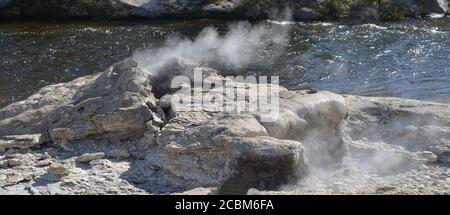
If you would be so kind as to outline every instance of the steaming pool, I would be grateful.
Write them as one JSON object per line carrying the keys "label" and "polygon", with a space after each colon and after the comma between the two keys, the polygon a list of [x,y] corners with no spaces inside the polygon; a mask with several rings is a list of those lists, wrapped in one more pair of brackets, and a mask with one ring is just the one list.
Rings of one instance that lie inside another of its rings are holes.
{"label": "steaming pool", "polygon": [[[227,75],[279,75],[281,84],[289,88],[295,88],[299,85],[307,84],[322,90],[328,90],[338,93],[377,96],[392,96],[450,103],[450,19],[441,19],[406,21],[395,23],[371,24],[358,25],[331,23],[282,23],[266,22],[267,26],[278,25],[278,28],[289,28],[286,41],[280,48],[262,42],[257,55],[244,67],[222,67],[220,71]],[[154,49],[166,46],[166,39],[175,35],[183,40],[196,38],[205,27],[212,27],[224,35],[229,29],[229,23],[221,21],[199,20],[200,21],[116,22],[44,22],[12,22],[0,23],[0,107],[25,98],[43,86],[50,84],[69,81],[78,77],[102,71],[112,64],[132,55],[138,50]]]}

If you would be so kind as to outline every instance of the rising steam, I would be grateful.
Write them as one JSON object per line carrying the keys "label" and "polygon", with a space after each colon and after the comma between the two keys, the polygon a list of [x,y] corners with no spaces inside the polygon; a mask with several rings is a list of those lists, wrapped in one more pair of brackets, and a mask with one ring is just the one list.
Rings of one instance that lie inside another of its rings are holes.
{"label": "rising steam", "polygon": [[133,57],[141,66],[145,68],[162,62],[174,56],[182,57],[194,60],[206,64],[225,65],[230,68],[244,68],[256,60],[260,56],[264,54],[266,46],[277,46],[281,47],[286,43],[287,37],[290,27],[286,26],[268,23],[265,22],[253,25],[248,22],[240,22],[229,25],[229,31],[222,35],[213,27],[208,27],[202,30],[200,34],[194,39],[185,39],[174,36],[170,37],[166,42],[166,46],[159,48],[140,51],[136,52]]}
{"label": "rising steam", "polygon": [[[194,60],[213,67],[222,66],[229,69],[238,68],[245,68],[253,64],[257,63],[259,57],[264,56],[268,46],[273,46],[282,47],[270,52],[270,60],[274,60],[284,52],[283,46],[287,43],[288,35],[292,26],[292,22],[289,22],[290,10],[285,10],[288,12],[283,13],[284,19],[280,20],[275,19],[271,21],[264,22],[257,24],[252,24],[248,22],[240,22],[229,25],[229,29],[227,33],[222,33],[212,27],[208,27],[202,30],[197,37],[193,39],[181,38],[176,36],[172,36],[167,39],[165,46],[158,48],[139,51],[133,54],[133,59],[143,68],[153,73],[160,70],[150,68],[176,56]],[[391,154],[380,151],[357,159],[348,154],[344,155],[338,155],[344,157],[334,172],[329,164],[320,164],[323,162],[311,162],[311,169],[310,173],[301,183],[302,186],[313,187],[333,187],[338,179],[351,182],[355,189],[360,188],[363,190],[367,189],[366,182],[369,182],[372,173],[382,173],[402,165],[402,159],[397,159],[397,154]],[[320,141],[323,140],[324,132],[311,133],[302,141],[306,148],[306,152],[311,151],[311,148],[318,147]],[[316,156],[310,156],[306,158],[311,161],[318,160],[333,161],[335,156],[325,153],[321,153]]]}

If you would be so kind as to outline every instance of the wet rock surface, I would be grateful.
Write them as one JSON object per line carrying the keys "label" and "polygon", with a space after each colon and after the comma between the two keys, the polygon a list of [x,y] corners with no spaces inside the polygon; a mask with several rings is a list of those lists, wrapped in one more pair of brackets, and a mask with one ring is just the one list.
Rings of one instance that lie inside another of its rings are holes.
{"label": "wet rock surface", "polygon": [[[255,194],[269,192],[260,190],[271,190],[287,194],[324,193],[449,194],[448,149],[450,142],[450,107],[444,104],[392,98],[366,97],[334,94],[329,92],[301,90],[290,91],[280,86],[230,82],[237,85],[236,94],[246,94],[243,90],[254,87],[269,88],[279,94],[279,115],[273,122],[263,120],[267,113],[262,111],[236,113],[217,110],[225,104],[211,104],[198,111],[183,111],[183,107],[190,103],[173,103],[165,101],[185,97],[192,91],[168,90],[166,81],[177,75],[184,75],[192,85],[195,81],[193,69],[201,69],[208,80],[221,81],[226,80],[212,69],[186,59],[174,57],[153,70],[142,68],[131,60],[119,62],[100,74],[79,78],[67,83],[48,86],[26,99],[0,109],[0,162],[0,194],[168,194],[172,193]],[[221,98],[217,88],[200,91]],[[249,97],[241,96],[245,101],[250,102]]]}

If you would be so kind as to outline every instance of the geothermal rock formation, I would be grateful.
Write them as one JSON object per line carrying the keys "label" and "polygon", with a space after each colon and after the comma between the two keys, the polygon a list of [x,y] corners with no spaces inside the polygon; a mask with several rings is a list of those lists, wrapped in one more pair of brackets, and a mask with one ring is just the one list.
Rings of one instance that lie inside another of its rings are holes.
{"label": "geothermal rock formation", "polygon": [[[166,193],[205,193],[234,194],[259,193],[268,190],[292,193],[365,193],[393,192],[398,193],[449,193],[450,105],[392,98],[375,98],[343,95],[313,90],[290,91],[281,86],[231,82],[237,85],[235,94],[245,94],[245,90],[252,87],[263,89],[268,87],[279,95],[279,117],[272,121],[263,120],[265,112],[228,112],[209,107],[194,111],[184,111],[172,103],[173,99],[188,98],[191,91],[173,90],[169,86],[173,77],[180,75],[187,77],[190,84],[195,84],[194,71],[201,69],[204,78],[217,81],[226,80],[217,71],[187,59],[174,57],[150,69],[142,67],[132,60],[125,60],[112,66],[102,73],[76,79],[68,83],[47,86],[25,100],[8,105],[0,110],[0,193],[47,194],[83,194],[98,193],[103,194]],[[401,190],[390,189],[390,185],[403,178],[407,174],[417,175],[417,179],[402,182],[408,186]],[[201,94],[210,94],[222,99],[216,88],[207,90],[201,89]],[[381,183],[368,181],[361,184],[363,178],[376,178],[380,179]],[[418,185],[424,179],[431,185],[419,189]],[[360,180],[358,186],[353,185],[355,177]],[[246,102],[254,95],[242,96]],[[338,186],[332,182],[342,181]],[[189,103],[176,103],[183,106]]]}

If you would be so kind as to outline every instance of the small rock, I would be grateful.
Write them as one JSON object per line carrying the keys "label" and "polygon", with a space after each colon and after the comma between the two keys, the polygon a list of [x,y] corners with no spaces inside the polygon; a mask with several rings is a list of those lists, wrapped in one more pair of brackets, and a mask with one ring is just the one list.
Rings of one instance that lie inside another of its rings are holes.
{"label": "small rock", "polygon": [[168,152],[171,153],[179,153],[183,151],[183,148],[181,146],[174,142],[171,142],[170,144],[165,147]]}
{"label": "small rock", "polygon": [[4,161],[0,161],[0,167],[4,169],[8,168],[8,161],[6,160]]}
{"label": "small rock", "polygon": [[128,70],[134,68],[138,66],[138,63],[135,61],[131,59],[125,59],[121,62],[117,63],[115,67],[114,68],[114,72],[120,72],[126,70]]}
{"label": "small rock", "polygon": [[450,163],[450,143],[449,143],[445,145],[436,145],[429,148],[431,152],[432,151],[437,157],[437,160],[443,163]]}
{"label": "small rock", "polygon": [[45,152],[44,154],[38,157],[38,160],[45,160],[50,158],[51,156],[47,153],[49,152]]}
{"label": "small rock", "polygon": [[[145,132],[143,137],[142,137],[140,141],[141,141],[141,143],[147,146],[156,144],[157,140],[156,142],[155,132],[151,131],[146,131],[148,132]],[[148,127],[151,128],[153,130],[154,127],[153,126],[149,127],[151,126]]]}
{"label": "small rock", "polygon": [[89,162],[89,165],[92,166],[102,165],[102,164],[101,160],[93,160]]}
{"label": "small rock", "polygon": [[117,159],[125,159],[131,157],[131,155],[128,151],[124,150],[114,150],[109,152],[108,151],[107,156],[110,157]]}
{"label": "small rock", "polygon": [[438,156],[432,152],[428,151],[424,151],[420,153],[419,156],[424,159],[425,159],[429,162],[436,162],[438,160]]}
{"label": "small rock", "polygon": [[50,166],[51,165],[51,161],[47,160],[43,160],[39,161],[36,165],[38,167],[43,167]]}
{"label": "small rock", "polygon": [[168,94],[164,95],[164,96],[160,98],[159,103],[160,107],[165,108],[170,108],[171,106],[171,100],[172,98],[170,94]]}
{"label": "small rock", "polygon": [[67,144],[67,140],[63,140],[65,139],[62,140],[58,143],[56,144],[58,145],[62,148],[63,148],[64,151],[71,152],[75,151],[75,149]]}
{"label": "small rock", "polygon": [[31,186],[28,186],[24,188],[29,191],[32,195],[38,195],[39,193],[39,191],[35,188]]}
{"label": "small rock", "polygon": [[12,148],[8,149],[7,150],[4,154],[7,156],[14,155],[18,153],[20,153],[18,149]]}
{"label": "small rock", "polygon": [[439,14],[445,14],[448,10],[449,3],[448,0],[427,0],[425,1],[424,2],[424,11],[426,14],[430,14],[434,13]]}
{"label": "small rock", "polygon": [[98,160],[93,160],[89,162],[89,164],[92,168],[94,166],[98,166],[101,165],[99,166],[109,167],[107,168],[111,167],[110,162],[110,161],[103,159],[96,159]]}
{"label": "small rock", "polygon": [[48,171],[49,171],[49,173],[55,176],[60,177],[66,176],[70,174],[71,173],[72,165],[68,164],[54,163],[55,164],[51,164]]}
{"label": "small rock", "polygon": [[0,148],[0,153],[2,153],[6,152],[6,149],[5,149],[1,147]]}
{"label": "small rock", "polygon": [[312,88],[308,90],[307,93],[310,94],[314,94],[318,92],[318,89],[314,88]]}
{"label": "small rock", "polygon": [[26,149],[36,146],[43,143],[45,139],[42,134],[28,134],[24,135],[11,135],[0,138],[0,148],[4,148],[7,149],[11,148]]}
{"label": "small rock", "polygon": [[77,160],[81,163],[89,163],[91,161],[100,159],[104,157],[105,157],[105,153],[101,152],[97,153],[86,153],[80,156],[79,156]]}
{"label": "small rock", "polygon": [[9,159],[8,161],[8,165],[9,167],[13,167],[20,166],[22,163],[23,162],[18,159]]}
{"label": "small rock", "polygon": [[[16,158],[18,157],[17,154],[7,154],[5,157],[9,159]],[[11,151],[11,150],[10,149],[10,151]]]}

